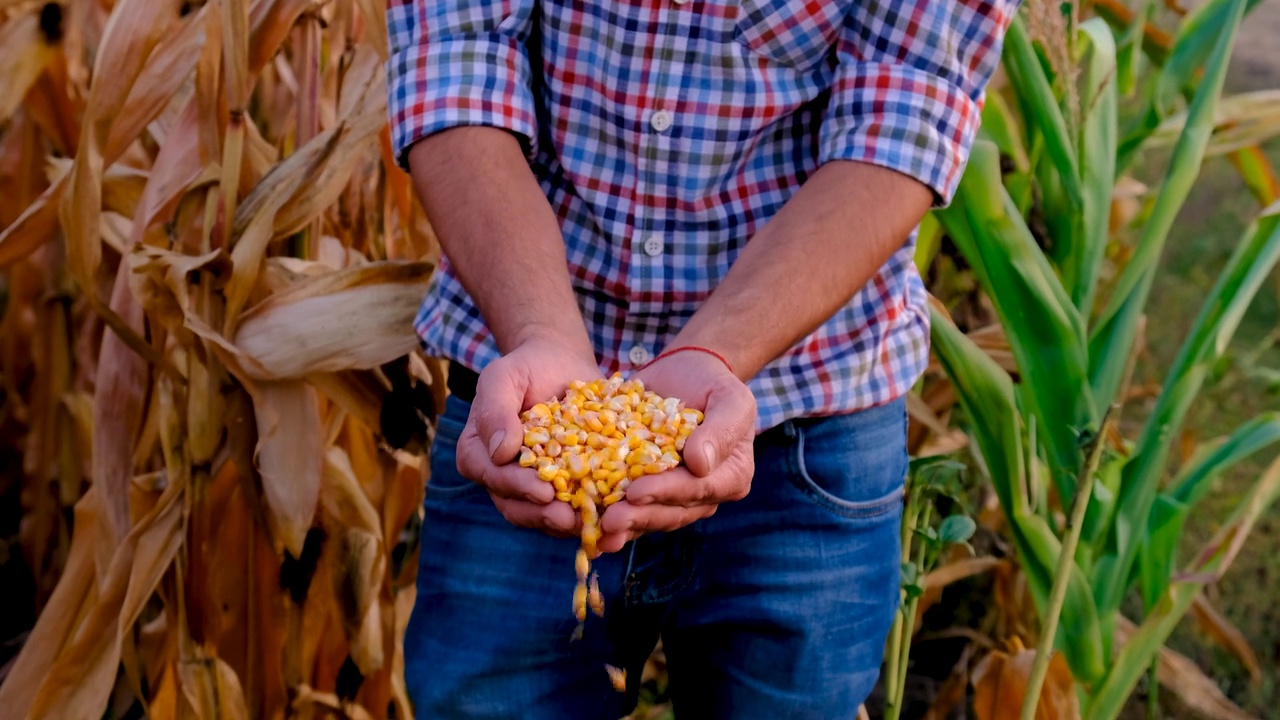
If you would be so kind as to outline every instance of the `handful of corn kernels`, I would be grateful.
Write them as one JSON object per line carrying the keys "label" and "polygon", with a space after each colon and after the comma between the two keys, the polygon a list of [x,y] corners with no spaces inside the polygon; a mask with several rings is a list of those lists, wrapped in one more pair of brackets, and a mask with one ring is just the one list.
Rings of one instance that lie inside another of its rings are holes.
{"label": "handful of corn kernels", "polygon": [[570,384],[564,398],[534,405],[521,416],[525,432],[519,465],[537,470],[538,477],[554,486],[557,500],[568,503],[579,512],[582,521],[581,544],[576,560],[578,583],[573,596],[574,613],[580,623],[585,620],[588,604],[596,615],[603,616],[604,605],[595,574],[590,571],[590,557],[595,555],[600,536],[599,519],[608,507],[623,499],[627,488],[634,479],[678,467],[686,440],[703,419],[702,411],[685,407],[677,398],[663,398],[645,389],[641,380],[625,380],[617,373],[610,378]]}

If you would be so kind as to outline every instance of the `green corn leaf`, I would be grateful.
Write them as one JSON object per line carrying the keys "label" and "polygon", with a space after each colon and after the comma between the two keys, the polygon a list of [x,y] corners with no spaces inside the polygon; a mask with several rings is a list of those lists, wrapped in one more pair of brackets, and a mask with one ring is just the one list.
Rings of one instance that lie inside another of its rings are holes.
{"label": "green corn leaf", "polygon": [[[1222,356],[1248,307],[1280,259],[1280,207],[1275,207],[1254,224],[1243,242],[1236,248],[1202,308],[1170,371],[1163,389],[1124,469],[1115,518],[1106,546],[1107,556],[1100,561],[1099,571],[1105,570],[1097,585],[1099,607],[1112,612],[1118,608],[1150,517],[1151,510],[1175,435],[1205,379]],[[1196,485],[1187,485],[1182,499],[1194,499]]]}
{"label": "green corn leaf", "polygon": [[1153,0],[1141,0],[1134,12],[1133,21],[1125,30],[1117,49],[1117,72],[1120,93],[1127,96],[1132,94],[1137,84],[1137,78],[1142,71],[1145,57],[1142,48],[1145,24],[1151,19],[1154,8]]}
{"label": "green corn leaf", "polygon": [[1215,479],[1237,463],[1280,440],[1280,413],[1270,412],[1255,417],[1244,423],[1222,442],[1200,451],[1187,464],[1171,484],[1169,489],[1158,496],[1152,509],[1146,539],[1139,555],[1144,603],[1148,611],[1167,588],[1174,569],[1185,521],[1191,510],[1210,490]]}
{"label": "green corn leaf", "polygon": [[[1073,563],[1055,639],[1055,647],[1062,652],[1074,677],[1082,683],[1091,684],[1099,681],[1104,675],[1109,644],[1104,642],[1103,631],[1088,583],[1080,568]],[[1061,548],[1061,542],[1041,516],[1024,513],[1011,516],[1010,521],[1022,539],[1019,548],[1028,569],[1028,585],[1039,613],[1042,617],[1048,604],[1048,597]],[[1043,578],[1034,576],[1031,567],[1037,573],[1044,571],[1048,575]],[[1026,562],[1026,558],[1034,558],[1034,563]]]}
{"label": "green corn leaf", "polygon": [[1045,144],[1045,148],[1059,175],[1064,193],[1075,208],[1079,208],[1083,198],[1074,143],[1050,82],[1037,57],[1030,37],[1020,16],[1015,16],[1005,37],[1002,61],[1013,87],[1027,109],[1026,121],[1029,129],[1037,130]]}
{"label": "green corn leaf", "polygon": [[1082,114],[1079,154],[1084,192],[1082,211],[1075,219],[1069,247],[1064,252],[1066,260],[1062,267],[1063,281],[1076,307],[1085,318],[1091,313],[1098,274],[1108,242],[1112,193],[1115,182],[1115,162],[1118,137],[1118,102],[1116,50],[1111,31],[1101,19],[1093,18],[1079,26],[1080,47],[1090,49],[1084,81],[1085,92],[1081,100]]}
{"label": "green corn leaf", "polygon": [[1007,373],[960,331],[946,314],[931,305],[932,349],[955,388],[960,401],[970,419],[969,428],[1001,504],[1007,511],[1028,509],[1024,487],[1025,477],[1022,442],[1015,402],[1013,384]]}
{"label": "green corn leaf", "polygon": [[[1196,8],[1182,21],[1169,56],[1163,59],[1162,70],[1135,127],[1127,131],[1119,149],[1118,167],[1124,169],[1128,167],[1149,136],[1157,129],[1163,120],[1176,111],[1179,98],[1192,95],[1188,88],[1194,87],[1197,76],[1215,52],[1217,41],[1226,27],[1238,24],[1239,12],[1236,0],[1210,0]],[[1247,0],[1244,13],[1251,11],[1262,0]]]}
{"label": "green corn leaf", "polygon": [[1151,663],[1175,627],[1185,615],[1195,598],[1206,585],[1217,580],[1228,569],[1253,527],[1280,495],[1280,459],[1276,459],[1264,473],[1211,543],[1200,552],[1187,570],[1172,581],[1141,625],[1116,656],[1113,664],[1089,699],[1083,716],[1095,720],[1112,720],[1118,716],[1140,678],[1148,671]]}
{"label": "green corn leaf", "polygon": [[[1021,430],[1012,381],[1004,371],[958,329],[944,313],[933,307],[931,311],[933,350],[954,386],[969,423],[969,430],[1004,510],[1033,595],[1043,611],[1050,591],[1060,544],[1047,523],[1033,512],[1027,502],[1025,487],[1026,479]],[[1080,679],[1101,677],[1106,647],[1090,591],[1078,567],[1071,578],[1060,622],[1063,629],[1058,635],[1058,644],[1073,671]]]}
{"label": "green corn leaf", "polygon": [[1188,121],[1175,147],[1168,174],[1133,255],[1126,266],[1090,338],[1090,374],[1094,400],[1098,406],[1109,406],[1118,392],[1137,330],[1139,320],[1147,301],[1157,265],[1169,232],[1198,174],[1213,128],[1213,113],[1224,83],[1231,49],[1245,0],[1232,0],[1234,22],[1222,26],[1211,60],[1188,115]]}
{"label": "green corn leaf", "polygon": [[974,144],[968,168],[957,191],[958,203],[939,213],[939,219],[969,264],[998,311],[1023,379],[1022,387],[1037,419],[1037,432],[1049,454],[1051,474],[1062,497],[1070,497],[1080,461],[1075,429],[1092,428],[1096,421],[1087,382],[1084,323],[1001,182],[998,150],[988,142],[980,141]]}

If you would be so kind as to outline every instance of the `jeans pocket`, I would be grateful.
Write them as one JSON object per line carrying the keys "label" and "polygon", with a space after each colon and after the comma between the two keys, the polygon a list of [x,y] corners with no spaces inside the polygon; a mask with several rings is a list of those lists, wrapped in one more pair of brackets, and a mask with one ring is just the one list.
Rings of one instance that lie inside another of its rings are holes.
{"label": "jeans pocket", "polygon": [[800,70],[807,70],[832,51],[848,4],[830,0],[739,0],[737,19],[733,32],[733,38],[753,53],[775,63]]}
{"label": "jeans pocket", "polygon": [[900,509],[907,464],[905,412],[905,401],[897,400],[883,405],[846,415],[795,421],[796,441],[793,446],[795,472],[791,473],[792,482],[814,502],[832,512],[848,518],[878,518]]}
{"label": "jeans pocket", "polygon": [[435,436],[430,453],[430,474],[426,489],[426,501],[450,499],[483,490],[482,486],[462,476],[457,470],[457,444],[470,410],[469,404],[451,395],[446,400],[445,411],[438,416]]}

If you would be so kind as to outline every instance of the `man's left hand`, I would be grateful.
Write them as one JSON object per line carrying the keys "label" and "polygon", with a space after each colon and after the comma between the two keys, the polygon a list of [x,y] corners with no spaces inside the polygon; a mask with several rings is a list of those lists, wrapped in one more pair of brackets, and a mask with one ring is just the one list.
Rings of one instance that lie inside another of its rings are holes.
{"label": "man's left hand", "polygon": [[704,413],[704,420],[688,439],[682,452],[684,463],[675,469],[637,479],[627,488],[626,499],[611,506],[601,519],[602,536],[597,546],[604,552],[615,552],[631,540],[647,532],[672,531],[713,514],[720,503],[738,500],[747,495],[754,472],[754,425],[756,417],[756,402],[750,390],[723,362],[706,353],[688,350],[664,357],[636,374],[648,389],[664,397],[675,397]]}

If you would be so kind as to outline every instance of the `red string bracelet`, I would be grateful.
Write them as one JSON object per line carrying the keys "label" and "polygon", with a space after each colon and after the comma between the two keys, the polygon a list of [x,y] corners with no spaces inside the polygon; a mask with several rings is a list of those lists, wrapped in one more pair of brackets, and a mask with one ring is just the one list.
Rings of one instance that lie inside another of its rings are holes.
{"label": "red string bracelet", "polygon": [[663,359],[681,352],[690,351],[703,353],[711,356],[717,359],[728,369],[731,374],[737,375],[730,362],[721,354],[711,349],[702,346],[684,345],[664,351],[644,365],[638,370],[642,370]]}

